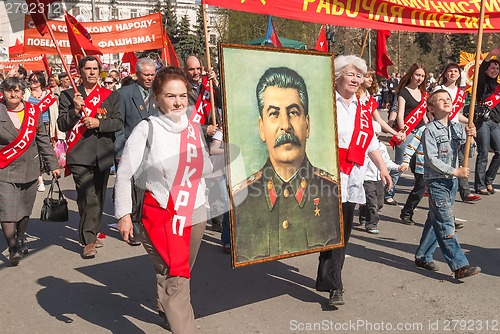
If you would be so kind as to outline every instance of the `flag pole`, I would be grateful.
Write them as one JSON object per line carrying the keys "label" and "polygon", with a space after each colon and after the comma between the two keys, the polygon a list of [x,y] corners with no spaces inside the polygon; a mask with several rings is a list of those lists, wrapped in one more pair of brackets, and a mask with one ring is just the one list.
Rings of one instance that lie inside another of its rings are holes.
{"label": "flag pole", "polygon": [[[474,76],[473,80],[472,93],[469,110],[468,125],[470,128],[473,124],[473,121],[475,108],[477,89],[481,53],[482,43],[483,28],[485,5],[485,0],[481,0],[480,14],[478,30],[476,51],[474,69]],[[469,154],[470,148],[470,144],[473,136],[467,136],[464,152],[464,160],[463,167],[468,167]]]}
{"label": "flag pole", "polygon": [[[51,28],[48,23],[48,20],[46,16],[44,11],[41,11],[42,16],[46,25],[48,29],[48,31],[55,45],[56,49],[57,52],[62,62],[62,64],[70,80],[71,85],[75,92],[77,92],[76,84],[75,83],[65,62],[61,51],[53,32]],[[37,4],[37,8],[45,8],[40,4],[39,0],[35,0]]]}
{"label": "flag pole", "polygon": [[[201,7],[202,5],[203,21],[204,25],[205,45],[207,61],[207,68],[209,72],[212,68],[211,66],[210,55],[210,50],[209,45],[208,32],[206,14],[206,7],[205,2],[206,1],[202,0]],[[213,85],[212,80],[209,80],[210,96],[211,107],[212,119],[212,124],[213,126],[217,126],[217,120],[216,115],[214,98]]]}
{"label": "flag pole", "polygon": [[370,29],[367,29],[365,35],[361,50],[360,54],[360,58],[364,57],[363,56],[364,50],[366,46],[366,44],[368,37]]}

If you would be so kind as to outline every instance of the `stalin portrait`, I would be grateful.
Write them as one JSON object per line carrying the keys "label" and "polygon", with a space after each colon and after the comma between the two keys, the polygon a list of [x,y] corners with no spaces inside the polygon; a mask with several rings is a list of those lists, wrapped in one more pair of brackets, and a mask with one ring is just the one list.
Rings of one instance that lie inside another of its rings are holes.
{"label": "stalin portrait", "polygon": [[[234,209],[234,233],[236,262],[254,261],[271,257],[281,258],[307,252],[318,251],[327,246],[341,243],[339,186],[337,177],[312,165],[306,154],[306,143],[311,130],[309,114],[309,100],[307,88],[303,78],[295,71],[286,67],[268,68],[258,82],[256,89],[259,115],[257,124],[260,138],[267,148],[269,158],[262,168],[232,189],[234,203],[238,203]],[[325,146],[334,144],[325,142]]]}

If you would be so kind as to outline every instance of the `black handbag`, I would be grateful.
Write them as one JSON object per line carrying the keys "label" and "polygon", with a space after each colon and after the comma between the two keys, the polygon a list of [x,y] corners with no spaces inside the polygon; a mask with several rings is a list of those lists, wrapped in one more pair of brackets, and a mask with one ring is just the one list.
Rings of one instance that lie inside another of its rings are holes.
{"label": "black handbag", "polygon": [[[68,221],[68,207],[67,202],[60,188],[59,181],[53,177],[51,186],[46,198],[44,199],[43,204],[41,209],[40,220],[45,221],[60,222],[64,222]],[[55,184],[56,184],[59,192],[59,198],[53,198],[53,193]]]}

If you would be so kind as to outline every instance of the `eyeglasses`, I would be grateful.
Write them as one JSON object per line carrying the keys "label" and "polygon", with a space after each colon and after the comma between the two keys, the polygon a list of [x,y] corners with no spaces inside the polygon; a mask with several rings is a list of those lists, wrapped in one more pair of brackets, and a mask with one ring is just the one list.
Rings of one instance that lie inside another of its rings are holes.
{"label": "eyeglasses", "polygon": [[39,80],[38,80],[34,78],[32,79],[30,79],[30,83],[39,83]]}
{"label": "eyeglasses", "polygon": [[111,85],[115,83],[113,82],[108,82],[104,81],[105,86],[106,85]]}
{"label": "eyeglasses", "polygon": [[358,73],[358,74],[351,72],[346,72],[348,73],[344,73],[348,78],[352,78],[357,77],[355,78],[362,79],[363,77],[363,75]]}

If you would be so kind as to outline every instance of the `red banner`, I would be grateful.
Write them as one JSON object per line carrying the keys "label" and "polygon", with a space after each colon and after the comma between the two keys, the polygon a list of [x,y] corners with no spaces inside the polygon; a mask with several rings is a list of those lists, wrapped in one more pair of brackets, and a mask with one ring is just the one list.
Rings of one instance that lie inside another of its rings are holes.
{"label": "red banner", "polygon": [[[93,44],[100,48],[104,53],[109,54],[156,49],[162,48],[162,22],[160,13],[152,14],[132,19],[97,22],[82,22],[82,24],[92,36]],[[31,53],[57,54],[54,43],[48,34],[41,36],[36,29],[30,16],[26,14],[25,19],[24,52]],[[49,26],[52,30],[63,54],[67,55],[71,55],[70,45],[67,32],[67,27],[64,21],[49,20]]]}
{"label": "red banner", "polygon": [[9,61],[5,62],[0,62],[0,71],[4,71],[7,72],[16,66],[23,66],[26,70],[31,71],[45,71],[45,67],[43,61],[43,55],[39,55],[35,56],[31,55],[25,55],[15,55],[14,57],[10,57]]}
{"label": "red banner", "polygon": [[[481,0],[468,0],[464,1],[450,0],[204,0],[206,4],[239,11],[278,16],[285,18],[324,24],[386,30],[397,30],[421,32],[476,33],[478,29],[479,13]],[[484,32],[500,32],[500,0],[485,0],[486,6]]]}

